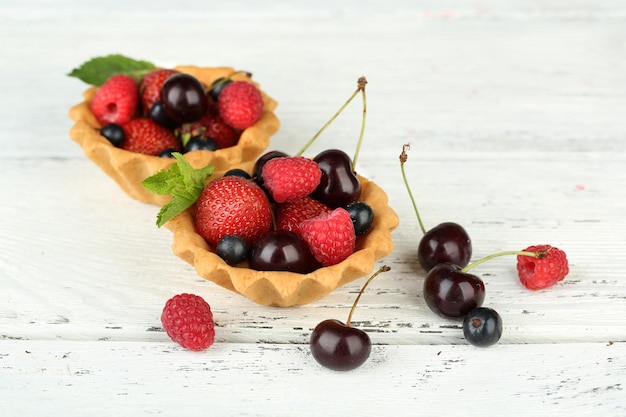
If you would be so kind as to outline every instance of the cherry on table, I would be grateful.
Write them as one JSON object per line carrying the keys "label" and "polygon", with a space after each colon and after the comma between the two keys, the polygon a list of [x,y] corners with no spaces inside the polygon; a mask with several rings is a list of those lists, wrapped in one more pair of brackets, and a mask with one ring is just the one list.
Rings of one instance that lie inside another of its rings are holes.
{"label": "cherry on table", "polygon": [[357,304],[364,290],[375,277],[381,273],[390,270],[389,266],[384,265],[368,279],[362,287],[353,304],[345,324],[339,320],[329,319],[320,322],[312,332],[310,340],[310,347],[312,355],[317,362],[323,366],[336,371],[347,371],[360,367],[370,356],[372,344],[369,335],[361,329],[351,327],[351,319]]}
{"label": "cherry on table", "polygon": [[435,265],[428,273],[423,285],[423,297],[428,307],[434,312],[442,316],[450,318],[459,318],[464,316],[469,312],[474,309],[481,306],[485,297],[485,287],[483,281],[478,277],[463,271],[461,267],[457,265],[449,263]]}

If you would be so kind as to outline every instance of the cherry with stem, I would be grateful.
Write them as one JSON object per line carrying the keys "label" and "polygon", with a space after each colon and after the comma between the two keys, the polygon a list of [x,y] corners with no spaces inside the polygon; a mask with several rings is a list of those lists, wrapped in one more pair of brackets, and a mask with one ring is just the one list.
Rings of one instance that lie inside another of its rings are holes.
{"label": "cherry with stem", "polygon": [[362,287],[354,301],[345,324],[335,319],[328,319],[321,322],[316,326],[311,335],[310,342],[311,353],[315,360],[323,366],[336,371],[346,371],[354,369],[362,365],[368,358],[371,352],[371,340],[366,332],[351,326],[352,317],[359,300],[365,289],[375,277],[382,273],[391,270],[387,265],[384,265],[370,277]]}
{"label": "cherry with stem", "polygon": [[427,272],[437,265],[443,263],[451,263],[463,267],[467,265],[471,259],[472,249],[472,245],[471,240],[466,230],[458,224],[453,222],[445,222],[437,225],[429,230],[426,229],[422,220],[406,176],[404,166],[408,158],[407,152],[410,148],[409,144],[404,144],[402,150],[400,157],[400,166],[403,180],[411,201],[423,235],[419,242],[417,254],[419,262],[423,269]]}

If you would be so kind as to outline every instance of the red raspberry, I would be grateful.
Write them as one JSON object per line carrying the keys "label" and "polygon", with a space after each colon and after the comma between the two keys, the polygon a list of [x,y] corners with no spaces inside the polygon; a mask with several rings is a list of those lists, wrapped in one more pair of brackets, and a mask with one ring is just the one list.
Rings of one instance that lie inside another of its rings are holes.
{"label": "red raspberry", "polygon": [[318,201],[310,197],[305,197],[294,201],[282,203],[276,207],[275,212],[276,229],[290,231],[298,235],[301,235],[300,226],[303,221],[331,211],[329,207]]}
{"label": "red raspberry", "polygon": [[300,227],[301,232],[301,236],[307,243],[317,261],[324,266],[330,266],[341,262],[353,253],[355,249],[356,236],[352,220],[348,212],[342,208],[337,208],[330,212],[321,214],[313,218],[303,221]]}
{"label": "red raspberry", "polygon": [[296,157],[279,157],[269,160],[264,166],[262,172],[263,182],[265,187],[270,193],[273,199],[278,203],[299,199],[309,195],[316,189],[320,182],[323,173],[315,161],[301,156]]}
{"label": "red raspberry", "polygon": [[98,122],[102,126],[111,123],[122,125],[126,123],[132,119],[136,112],[138,103],[138,87],[136,81],[127,75],[119,74],[110,77],[96,92],[90,104],[90,108]]}
{"label": "red raspberry", "polygon": [[517,267],[519,279],[523,285],[529,289],[534,290],[545,288],[550,286],[564,279],[569,272],[568,263],[565,252],[555,247],[548,245],[529,246],[524,251],[534,252],[541,251],[545,251],[545,256],[537,258],[531,256],[517,255]]}
{"label": "red raspberry", "polygon": [[212,181],[205,187],[197,201],[197,206],[195,222],[198,232],[207,242],[215,247],[220,239],[226,235],[235,235],[245,239],[249,245],[270,230],[273,224],[272,213],[268,199],[265,193],[254,181],[240,177],[232,176],[226,176]]}
{"label": "red raspberry", "polygon": [[251,126],[259,120],[263,111],[263,98],[261,93],[258,88],[252,84],[244,81],[233,81],[226,86],[221,92],[218,98],[218,110],[221,117],[226,123],[236,129],[242,130]]}
{"label": "red raspberry", "polygon": [[171,69],[157,69],[146,74],[142,79],[139,85],[139,96],[143,110],[148,114],[154,103],[160,100],[160,91],[163,84],[170,76],[178,73],[178,71]]}
{"label": "red raspberry", "polygon": [[180,142],[169,129],[159,125],[153,121],[147,118],[139,118],[134,119],[122,126],[126,137],[120,148],[130,151],[150,155],[157,156],[162,152],[169,149],[180,151],[181,147]]}
{"label": "red raspberry", "polygon": [[171,339],[185,348],[194,351],[202,351],[213,345],[215,334],[213,316],[209,305],[201,296],[185,293],[175,296],[168,300],[162,312],[161,317],[163,328]]}
{"label": "red raspberry", "polygon": [[219,149],[230,147],[237,144],[240,135],[238,131],[226,123],[217,115],[212,115],[211,113],[207,112],[208,113],[196,122],[205,128],[204,135],[213,139],[217,144]]}

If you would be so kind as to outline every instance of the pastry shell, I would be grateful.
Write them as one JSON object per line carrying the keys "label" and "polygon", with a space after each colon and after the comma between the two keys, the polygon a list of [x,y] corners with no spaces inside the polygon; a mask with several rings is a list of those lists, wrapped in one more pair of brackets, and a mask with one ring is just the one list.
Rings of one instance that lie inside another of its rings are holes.
{"label": "pastry shell", "polygon": [[197,232],[192,208],[176,216],[165,225],[173,234],[172,251],[179,257],[194,267],[198,275],[222,287],[240,294],[258,304],[271,306],[286,307],[308,304],[320,299],[335,289],[372,272],[376,261],[388,255],[394,249],[391,233],[399,224],[398,216],[388,204],[387,194],[373,182],[359,176],[362,186],[361,200],[369,204],[375,213],[375,219],[368,233],[357,238],[355,252],[345,260],[333,266],[320,268],[308,275],[282,271],[258,271],[248,268],[246,264],[231,267],[223,261]]}
{"label": "pastry shell", "polygon": [[[69,117],[75,122],[68,135],[81,146],[86,156],[117,183],[129,196],[142,202],[162,206],[170,200],[170,196],[156,195],[146,190],[141,183],[145,178],[169,167],[175,160],[171,158],[163,158],[128,151],[115,147],[105,138],[98,133],[100,126],[89,108],[89,104],[98,88],[92,87],[83,92],[84,101],[73,106],[69,111]],[[278,130],[280,123],[274,112],[277,102],[263,92],[264,111],[260,120],[252,126],[242,131],[237,145],[213,151],[195,151],[186,153],[185,157],[194,168],[200,168],[211,164],[215,166],[216,171],[226,171],[232,166],[254,161],[269,145],[271,136]],[[215,79],[233,74],[234,69],[226,67],[216,67],[176,66],[176,70],[193,75],[206,85],[210,85]],[[245,74],[236,74],[233,79],[250,81]]]}

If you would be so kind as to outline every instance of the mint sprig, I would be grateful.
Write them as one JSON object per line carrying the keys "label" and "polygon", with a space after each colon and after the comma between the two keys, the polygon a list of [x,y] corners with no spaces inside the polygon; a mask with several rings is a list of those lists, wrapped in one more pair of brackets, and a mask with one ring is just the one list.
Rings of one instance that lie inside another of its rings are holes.
{"label": "mint sprig", "polygon": [[137,80],[141,79],[148,71],[156,68],[154,64],[150,62],[142,60],[136,60],[120,54],[112,54],[107,56],[95,57],[84,63],[79,67],[74,69],[66,75],[78,78],[89,85],[100,86],[109,78],[114,75],[121,74],[129,75]]}
{"label": "mint sprig", "polygon": [[205,186],[207,179],[214,171],[214,165],[209,165],[202,168],[194,169],[181,154],[176,152],[172,155],[178,160],[170,168],[160,171],[153,175],[143,180],[142,184],[147,190],[160,195],[171,195],[171,201],[162,207],[157,215],[156,225],[160,227],[192,205],[199,197]]}

